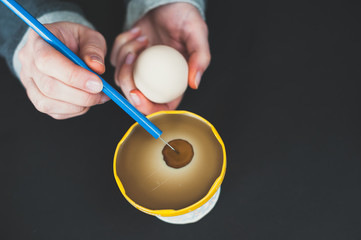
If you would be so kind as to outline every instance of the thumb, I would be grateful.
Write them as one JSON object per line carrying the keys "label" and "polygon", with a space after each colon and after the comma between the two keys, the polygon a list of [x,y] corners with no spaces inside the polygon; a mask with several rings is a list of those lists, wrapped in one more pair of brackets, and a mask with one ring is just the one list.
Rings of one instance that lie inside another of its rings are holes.
{"label": "thumb", "polygon": [[210,53],[206,51],[196,51],[190,55],[188,62],[188,66],[189,70],[188,77],[189,86],[194,89],[198,89],[201,79],[202,75],[208,66],[210,62]]}
{"label": "thumb", "polygon": [[186,42],[186,46],[189,56],[188,63],[189,71],[188,76],[189,86],[194,89],[198,89],[202,75],[207,68],[210,63],[211,57],[208,40],[206,31],[205,33],[200,31],[195,34],[190,35]]}
{"label": "thumb", "polygon": [[107,50],[106,46],[106,42],[104,38],[100,33],[90,29],[85,29],[79,36],[79,57],[83,59],[88,66],[94,71],[99,74],[103,74],[105,71],[105,67],[104,60]]}

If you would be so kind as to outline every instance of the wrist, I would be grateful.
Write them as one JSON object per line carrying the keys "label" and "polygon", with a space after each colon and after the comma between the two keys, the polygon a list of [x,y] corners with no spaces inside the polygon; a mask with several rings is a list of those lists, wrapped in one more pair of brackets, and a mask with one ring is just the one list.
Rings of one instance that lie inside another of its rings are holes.
{"label": "wrist", "polygon": [[151,10],[163,5],[167,4],[180,2],[192,4],[193,6],[197,8],[204,20],[205,18],[205,9],[206,5],[205,0],[130,0],[127,5],[127,11],[124,28],[127,29],[131,28],[135,23],[147,13]]}

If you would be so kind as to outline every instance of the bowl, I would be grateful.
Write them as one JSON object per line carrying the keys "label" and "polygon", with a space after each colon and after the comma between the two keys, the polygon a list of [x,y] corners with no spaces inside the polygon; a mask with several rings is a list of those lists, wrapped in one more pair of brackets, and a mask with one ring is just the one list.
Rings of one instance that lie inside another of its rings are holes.
{"label": "bowl", "polygon": [[191,144],[194,154],[191,161],[183,167],[175,168],[167,165],[162,152],[166,145],[160,139],[155,139],[137,123],[132,125],[117,145],[114,157],[114,177],[121,192],[128,202],[141,211],[172,223],[188,223],[197,221],[209,212],[214,206],[219,196],[220,187],[225,175],[226,167],[226,152],[224,144],[220,136],[212,124],[200,116],[189,111],[160,111],[146,117],[163,131],[161,137],[168,142],[177,139],[184,140]]}

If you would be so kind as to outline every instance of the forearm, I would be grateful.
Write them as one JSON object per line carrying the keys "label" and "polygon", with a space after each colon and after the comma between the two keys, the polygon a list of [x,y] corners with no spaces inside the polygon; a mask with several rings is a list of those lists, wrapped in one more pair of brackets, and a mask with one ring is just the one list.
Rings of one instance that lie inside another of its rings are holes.
{"label": "forearm", "polygon": [[[0,55],[5,58],[11,70],[18,76],[21,66],[16,54],[26,42],[28,26],[24,23],[13,13],[3,5],[0,5],[0,25],[3,26],[0,30]],[[69,21],[83,24],[84,25],[91,26],[89,22],[84,18],[81,10],[74,4],[50,0],[19,0],[18,2],[36,18],[43,23],[50,23],[60,21]]]}
{"label": "forearm", "polygon": [[204,19],[205,19],[205,14],[206,0],[125,0],[125,1],[127,5],[127,13],[124,28],[127,29],[131,28],[133,24],[148,12],[153,9],[162,5],[163,5],[176,2],[184,2],[189,3],[195,6],[199,11]]}

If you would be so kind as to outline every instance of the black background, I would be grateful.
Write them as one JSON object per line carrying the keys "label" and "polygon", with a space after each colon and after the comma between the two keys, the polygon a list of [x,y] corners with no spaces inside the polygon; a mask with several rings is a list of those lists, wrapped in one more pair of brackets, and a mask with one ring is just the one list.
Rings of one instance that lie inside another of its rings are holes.
{"label": "black background", "polygon": [[[135,209],[122,196],[114,180],[112,168],[113,154],[117,143],[134,121],[113,103],[95,107],[84,116],[63,121],[57,121],[39,112],[32,106],[19,82],[13,77],[3,61],[1,61],[0,175],[0,239],[361,239],[361,129],[360,125],[361,87],[361,18],[359,1],[320,2],[316,1],[229,1],[208,1],[207,19],[212,56],[211,65],[204,75],[199,90],[188,90],[179,108],[199,114],[211,122],[217,129],[226,144],[228,166],[219,201],[211,213],[197,223],[188,225],[170,225]],[[114,1],[84,1],[78,1],[88,17],[106,38],[110,50],[114,38],[122,29],[124,13],[123,5]],[[113,84],[113,69],[108,63],[105,78]]]}

